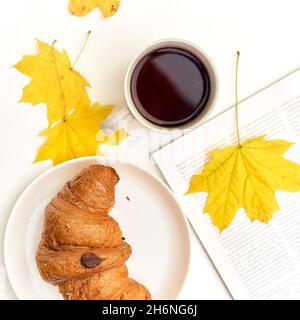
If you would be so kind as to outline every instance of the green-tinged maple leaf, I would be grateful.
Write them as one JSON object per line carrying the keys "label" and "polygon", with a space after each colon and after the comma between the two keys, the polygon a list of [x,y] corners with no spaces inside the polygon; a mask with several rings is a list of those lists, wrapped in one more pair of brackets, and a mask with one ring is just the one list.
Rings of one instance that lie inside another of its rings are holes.
{"label": "green-tinged maple leaf", "polygon": [[295,192],[300,190],[300,165],[296,163],[284,158],[284,153],[291,147],[292,143],[284,140],[266,140],[264,136],[260,136],[256,138],[249,139],[243,143],[240,143],[239,127],[238,122],[238,113],[237,82],[238,72],[239,52],[237,52],[236,75],[236,93],[235,116],[238,143],[234,146],[229,146],[222,149],[210,151],[211,159],[204,167],[204,168],[191,178],[188,194],[199,192],[205,192],[209,194],[204,208],[204,212],[209,214],[213,223],[221,231],[229,226],[240,208],[244,208],[246,213],[251,221],[257,220],[267,223],[273,216],[274,212],[280,209],[275,196],[275,191],[280,190],[284,191]]}

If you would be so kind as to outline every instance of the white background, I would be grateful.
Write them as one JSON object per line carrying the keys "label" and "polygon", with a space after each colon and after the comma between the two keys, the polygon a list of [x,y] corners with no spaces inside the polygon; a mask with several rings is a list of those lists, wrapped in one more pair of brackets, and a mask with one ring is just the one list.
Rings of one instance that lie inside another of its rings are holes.
{"label": "white background", "polygon": [[[1,149],[0,168],[0,298],[15,298],[5,276],[2,244],[6,221],[13,204],[26,185],[35,177],[52,165],[48,162],[32,164],[40,141],[37,137],[38,133],[47,126],[44,106],[33,107],[28,104],[17,104],[24,86],[29,80],[11,67],[22,58],[22,54],[32,54],[36,51],[35,38],[51,43],[56,38],[60,47],[66,48],[71,58],[75,58],[83,42],[87,31],[92,29],[92,36],[82,57],[78,63],[77,68],[92,84],[91,97],[103,103],[113,103],[120,108],[126,108],[122,89],[125,70],[135,54],[149,42],[167,37],[184,38],[197,44],[211,57],[217,68],[220,84],[219,98],[212,114],[216,114],[233,104],[234,94],[234,57],[236,50],[241,50],[240,79],[240,98],[245,98],[300,66],[300,3],[296,0],[255,0],[249,1],[225,0],[122,0],[120,9],[114,17],[104,20],[97,10],[84,18],[72,17],[67,10],[68,0],[0,0],[0,39],[1,43],[0,58],[0,145]],[[193,234],[191,267],[181,298],[186,299],[230,299],[229,295],[197,238]],[[159,174],[155,167],[148,166],[151,171]]]}

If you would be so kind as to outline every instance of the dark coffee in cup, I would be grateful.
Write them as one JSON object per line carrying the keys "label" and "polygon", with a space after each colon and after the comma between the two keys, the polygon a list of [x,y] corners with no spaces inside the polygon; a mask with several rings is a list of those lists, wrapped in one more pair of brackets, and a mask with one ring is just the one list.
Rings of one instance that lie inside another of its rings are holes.
{"label": "dark coffee in cup", "polygon": [[193,129],[200,125],[201,121],[210,111],[216,99],[218,86],[216,72],[213,64],[207,55],[199,48],[188,41],[176,39],[165,39],[153,43],[149,45],[134,58],[127,71],[124,84],[124,90],[126,101],[130,110],[137,120],[147,127],[153,129],[163,132],[170,132],[179,129]]}
{"label": "dark coffee in cup", "polygon": [[134,104],[141,115],[149,121],[157,125],[165,127],[170,127],[179,126],[192,120],[200,114],[204,109],[208,101],[210,94],[210,77],[205,65],[193,54],[183,49],[168,47],[170,48],[160,48],[149,53],[138,62],[133,72],[131,82],[131,93]]}

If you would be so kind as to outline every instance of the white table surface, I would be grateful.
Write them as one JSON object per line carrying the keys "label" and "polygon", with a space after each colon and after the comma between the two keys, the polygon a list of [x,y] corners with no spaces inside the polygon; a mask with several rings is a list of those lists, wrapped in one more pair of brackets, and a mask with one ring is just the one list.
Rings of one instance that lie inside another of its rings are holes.
{"label": "white table surface", "polygon": [[[44,106],[33,107],[27,104],[17,104],[24,86],[29,80],[11,67],[25,54],[33,54],[36,49],[34,39],[38,38],[50,43],[57,38],[60,47],[66,48],[72,58],[76,56],[88,30],[92,30],[92,37],[82,57],[78,63],[77,68],[92,84],[91,97],[104,103],[114,103],[120,108],[126,108],[122,88],[125,70],[134,54],[149,42],[168,37],[184,38],[197,44],[209,54],[217,68],[220,84],[219,98],[211,115],[217,114],[234,103],[234,54],[237,49],[241,51],[240,78],[240,97],[244,98],[250,95],[293,70],[300,65],[300,42],[299,38],[300,22],[299,16],[300,4],[298,0],[254,0],[250,1],[228,0],[122,0],[121,7],[117,15],[104,21],[96,10],[84,18],[71,17],[67,10],[68,0],[0,0],[0,39],[1,43],[0,58],[1,101],[0,108],[0,144],[1,148],[0,167],[0,299],[14,299],[15,297],[6,277],[3,258],[3,237],[7,219],[14,203],[27,184],[52,165],[48,162],[32,164],[38,147],[41,142],[37,137],[38,133],[47,126]],[[192,256],[190,272],[180,297],[184,299],[230,299],[230,296],[197,238],[193,233],[192,238]],[[133,134],[129,143],[133,143],[135,149],[141,147],[147,154],[153,146],[146,147],[142,139],[138,139],[138,135]],[[159,171],[155,166],[141,161],[141,165],[159,176]]]}

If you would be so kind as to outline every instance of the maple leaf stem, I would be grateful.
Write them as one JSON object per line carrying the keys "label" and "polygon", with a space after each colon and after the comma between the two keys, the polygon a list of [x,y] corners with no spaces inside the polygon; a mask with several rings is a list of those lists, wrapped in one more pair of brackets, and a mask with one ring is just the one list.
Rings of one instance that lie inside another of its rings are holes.
{"label": "maple leaf stem", "polygon": [[235,76],[235,119],[237,138],[239,148],[241,145],[240,140],[239,125],[238,108],[238,71],[239,63],[240,53],[241,52],[237,51],[236,55],[236,59]]}
{"label": "maple leaf stem", "polygon": [[85,41],[79,53],[72,66],[71,65],[71,69],[73,69],[77,63],[82,54],[85,49],[88,42],[89,38],[91,34],[91,31],[87,31],[89,32],[87,33]]}

